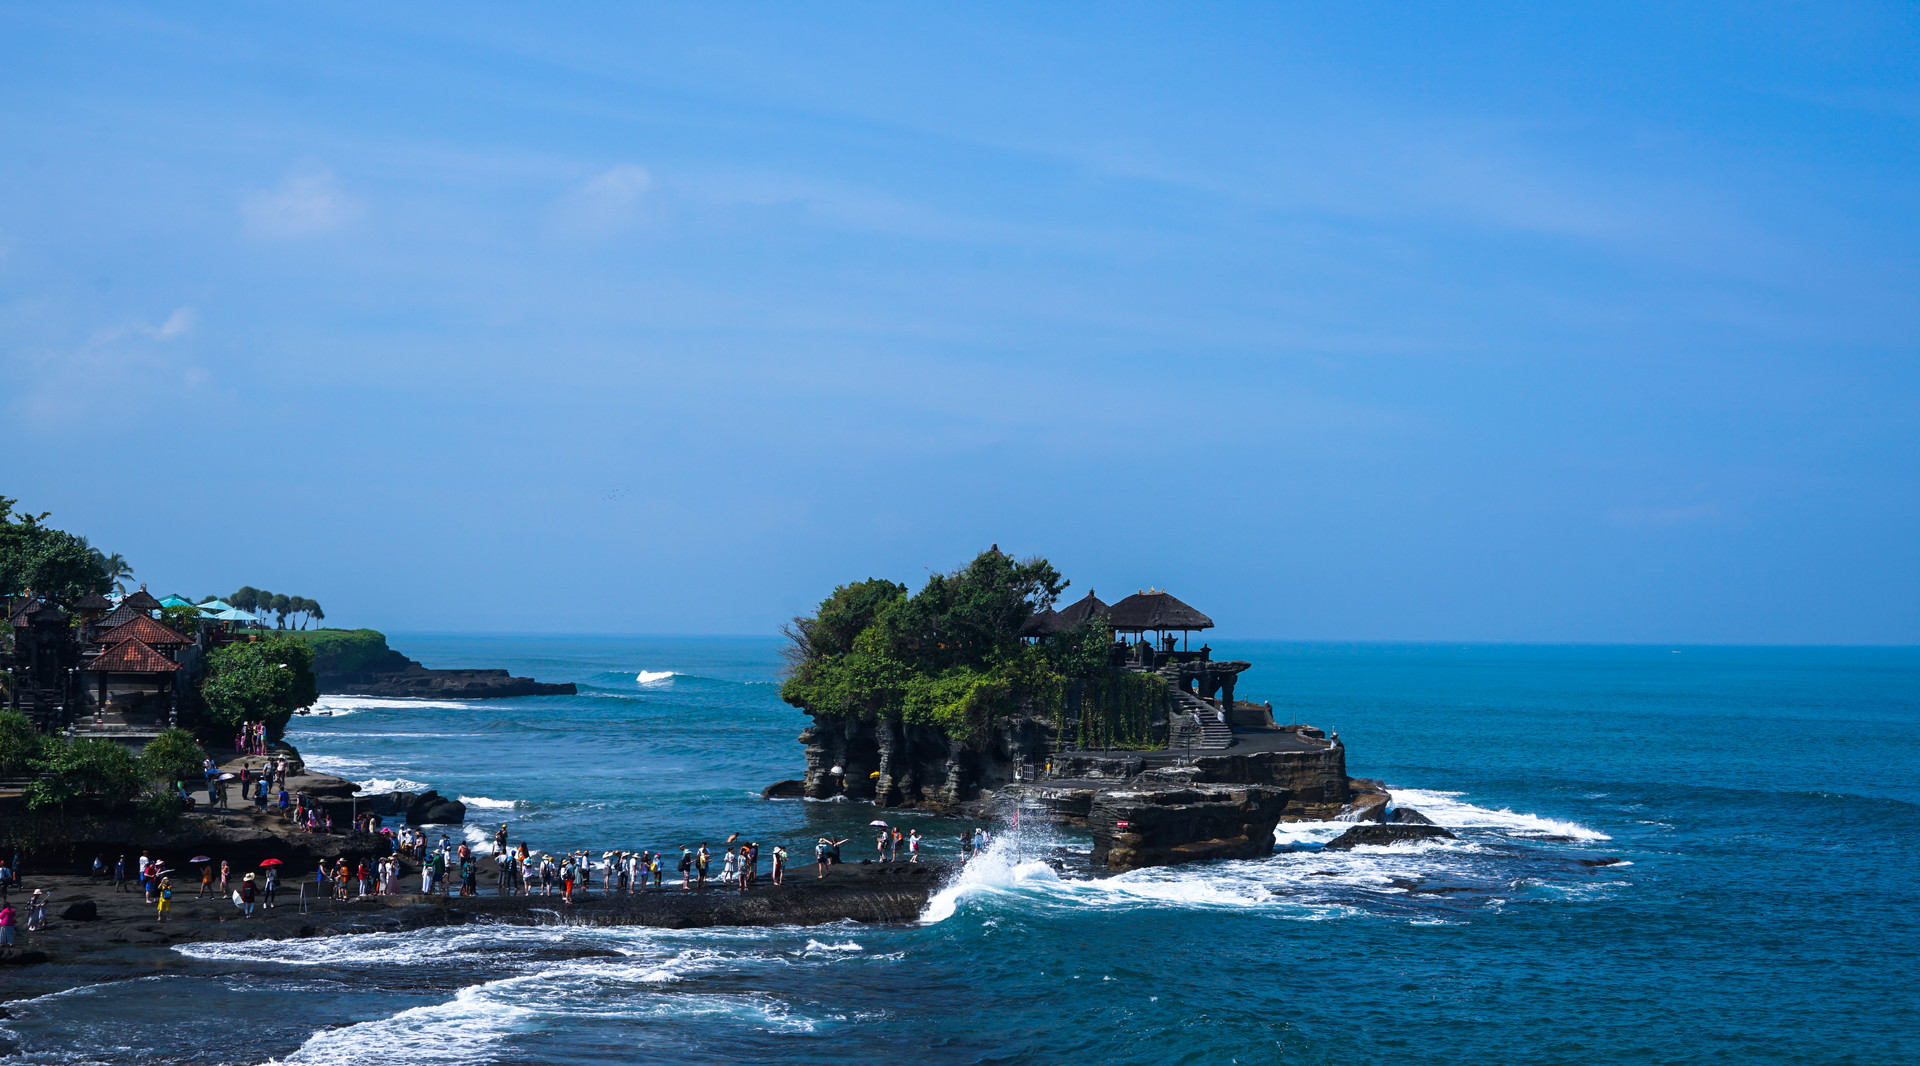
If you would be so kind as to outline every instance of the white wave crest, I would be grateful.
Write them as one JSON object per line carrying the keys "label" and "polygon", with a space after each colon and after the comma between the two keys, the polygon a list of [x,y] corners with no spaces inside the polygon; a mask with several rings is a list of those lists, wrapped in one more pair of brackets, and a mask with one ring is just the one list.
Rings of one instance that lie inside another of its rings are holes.
{"label": "white wave crest", "polygon": [[460,795],[457,800],[470,808],[493,809],[514,809],[517,805],[517,801],[511,800],[500,800],[482,796],[476,797]]}
{"label": "white wave crest", "polygon": [[429,789],[431,785],[401,777],[393,778],[373,778],[356,782],[359,793],[417,792]]}
{"label": "white wave crest", "polygon": [[467,709],[473,706],[472,701],[367,697],[346,695],[321,695],[312,707],[313,712],[328,711],[333,717],[371,710]]}
{"label": "white wave crest", "polygon": [[1394,805],[1414,807],[1438,824],[1450,828],[1484,828],[1521,836],[1549,836],[1596,841],[1611,840],[1609,835],[1571,821],[1553,819],[1505,808],[1493,809],[1460,801],[1463,792],[1393,788],[1389,790]]}
{"label": "white wave crest", "polygon": [[642,670],[636,676],[636,682],[640,685],[652,685],[668,681],[675,675],[673,671],[648,671]]}

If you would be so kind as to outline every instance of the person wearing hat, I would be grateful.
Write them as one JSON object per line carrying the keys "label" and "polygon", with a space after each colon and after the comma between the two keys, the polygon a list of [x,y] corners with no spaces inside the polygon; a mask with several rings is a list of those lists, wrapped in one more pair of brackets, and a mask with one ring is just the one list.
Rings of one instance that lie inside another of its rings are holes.
{"label": "person wearing hat", "polygon": [[244,917],[252,917],[254,912],[256,891],[256,874],[248,871],[244,876],[239,892],[241,899]]}
{"label": "person wearing hat", "polygon": [[169,921],[168,913],[173,892],[173,887],[170,876],[162,874],[159,879],[157,890],[158,898],[156,902],[158,921]]}
{"label": "person wearing hat", "polygon": [[43,928],[45,924],[46,897],[44,891],[36,888],[31,895],[28,906],[28,920],[26,926],[27,931],[35,931]]}

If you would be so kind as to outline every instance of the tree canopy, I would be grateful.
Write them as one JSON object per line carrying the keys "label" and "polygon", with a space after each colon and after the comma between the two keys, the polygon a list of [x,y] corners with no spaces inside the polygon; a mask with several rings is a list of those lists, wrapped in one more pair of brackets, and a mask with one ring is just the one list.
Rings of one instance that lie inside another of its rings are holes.
{"label": "tree canopy", "polygon": [[49,513],[15,512],[16,499],[0,496],[0,595],[15,595],[31,590],[61,603],[70,603],[92,592],[104,592],[111,584],[100,555],[78,536],[43,524]]}
{"label": "tree canopy", "polygon": [[[971,743],[983,740],[992,719],[1027,708],[1059,715],[1068,683],[1106,673],[1111,631],[1098,619],[1030,645],[1021,640],[1021,629],[1036,612],[1050,608],[1069,583],[1043,558],[1016,560],[993,547],[961,569],[931,577],[919,592],[909,596],[906,586],[886,579],[871,579],[837,587],[813,615],[794,619],[785,631],[789,639],[789,674],[781,692],[784,701],[823,716],[885,718],[935,727]],[[1135,702],[1161,698],[1165,686],[1156,679],[1141,683],[1122,678],[1119,684]]]}
{"label": "tree canopy", "polygon": [[305,643],[292,638],[276,637],[271,639],[230,644],[207,656],[208,671],[200,689],[212,720],[229,729],[248,721],[266,721],[271,736],[279,736],[294,711],[311,705],[318,697],[317,682],[312,670],[313,652]]}

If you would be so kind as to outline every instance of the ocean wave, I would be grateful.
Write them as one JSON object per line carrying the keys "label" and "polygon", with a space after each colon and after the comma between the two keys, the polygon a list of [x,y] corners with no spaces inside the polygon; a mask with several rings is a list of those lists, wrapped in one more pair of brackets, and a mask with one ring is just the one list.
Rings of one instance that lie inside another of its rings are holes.
{"label": "ocean wave", "polygon": [[636,676],[636,683],[644,686],[661,684],[669,681],[677,675],[672,671],[648,671],[642,670]]}
{"label": "ocean wave", "polygon": [[519,801],[511,800],[499,800],[486,797],[472,797],[464,795],[459,795],[458,800],[470,808],[493,809],[514,809]]}
{"label": "ocean wave", "polygon": [[393,778],[374,778],[356,782],[359,793],[420,792],[432,788],[429,784],[401,777]]}
{"label": "ocean wave", "polygon": [[312,707],[316,711],[328,711],[335,717],[369,710],[470,709],[474,701],[456,701],[425,699],[369,697],[345,695],[321,695]]}
{"label": "ocean wave", "polygon": [[1571,821],[1553,819],[1505,808],[1495,809],[1464,802],[1459,799],[1463,792],[1393,788],[1389,790],[1395,806],[1412,806],[1440,825],[1449,828],[1486,828],[1511,835],[1541,837],[1564,837],[1576,840],[1604,841],[1612,839],[1609,835]]}

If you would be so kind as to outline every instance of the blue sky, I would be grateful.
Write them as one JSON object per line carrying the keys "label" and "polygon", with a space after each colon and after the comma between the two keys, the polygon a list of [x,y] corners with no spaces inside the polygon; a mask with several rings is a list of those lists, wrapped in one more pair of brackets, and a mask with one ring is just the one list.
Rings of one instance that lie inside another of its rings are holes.
{"label": "blue sky", "polygon": [[402,629],[764,633],[841,581],[952,568],[989,544],[1052,558],[1082,592],[1168,587],[1238,636],[1316,639],[1847,643],[1920,641],[1920,14],[1911,6],[1172,5],[1127,7],[334,5],[322,15],[259,6],[11,5],[0,15],[0,490],[131,559],[155,591],[202,595],[249,583],[320,599],[333,622]]}

